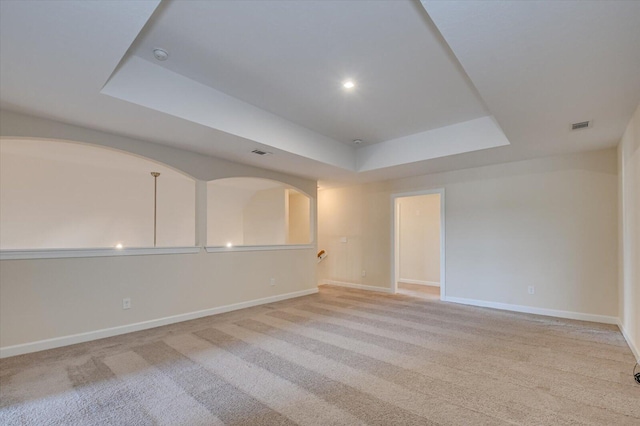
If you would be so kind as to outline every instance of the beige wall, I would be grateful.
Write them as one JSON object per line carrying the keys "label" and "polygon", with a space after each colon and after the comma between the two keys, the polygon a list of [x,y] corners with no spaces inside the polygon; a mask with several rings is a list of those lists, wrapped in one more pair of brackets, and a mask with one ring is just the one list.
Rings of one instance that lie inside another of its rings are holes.
{"label": "beige wall", "polygon": [[621,324],[624,331],[634,348],[636,356],[640,358],[640,105],[632,117],[618,148],[619,169],[620,235],[619,305]]}
{"label": "beige wall", "polygon": [[243,211],[243,219],[244,241],[244,245],[279,245],[286,244],[286,237],[287,233],[286,226],[285,198],[286,192],[285,188],[273,188],[256,192],[248,202]]}
{"label": "beige wall", "polygon": [[0,109],[0,136],[7,137],[18,137],[54,139],[76,141],[110,147],[139,155],[163,163],[188,174],[196,179],[203,181],[210,181],[230,177],[254,177],[275,180],[293,186],[314,197],[317,189],[316,181],[247,165],[237,163],[184,150],[98,131],[8,111]]}
{"label": "beige wall", "polygon": [[[154,320],[277,295],[315,288],[315,249],[271,251],[185,254],[181,255],[169,255],[0,261],[0,347],[4,347]],[[122,310],[122,300],[125,296],[132,299],[132,309]],[[269,286],[272,276],[276,281],[276,286]]]}
{"label": "beige wall", "polygon": [[207,245],[212,246],[225,246],[229,243],[235,246],[244,245],[243,213],[242,213],[245,206],[254,194],[255,190],[236,188],[227,186],[215,185],[216,181],[207,183]]}
{"label": "beige wall", "polygon": [[[0,260],[0,348],[138,323],[273,296],[314,289],[316,285],[315,248],[298,250],[189,254],[58,259]],[[280,181],[299,188],[315,199],[317,182],[235,163],[181,150],[24,115],[0,111],[0,135],[7,137],[34,137],[81,141],[129,151],[164,163],[181,170],[199,180],[196,220],[199,244],[205,244],[206,192],[202,181],[238,176],[250,176]],[[132,309],[123,310],[121,300],[126,297],[132,298]],[[275,278],[275,286],[270,285],[270,278]]]}
{"label": "beige wall", "polygon": [[257,245],[311,244],[311,201],[309,197],[279,182],[253,178],[231,178],[212,181],[207,183],[207,240],[209,246],[224,246],[230,243],[232,246]]}
{"label": "beige wall", "polygon": [[[318,192],[318,250],[326,250],[327,256],[318,266],[319,281],[328,280],[383,287],[389,287],[390,277],[390,197],[387,184],[374,184],[363,186],[354,186],[343,188],[322,190]],[[363,270],[366,274],[365,278],[361,276]]]}
{"label": "beige wall", "polygon": [[439,285],[440,277],[440,194],[435,194],[399,198],[397,202],[399,209],[398,237],[399,251],[399,277],[400,281],[434,285]]}
{"label": "beige wall", "polygon": [[310,233],[311,229],[310,219],[311,217],[311,206],[310,199],[304,195],[294,190],[287,190],[287,227],[288,231],[287,240],[287,244],[308,244],[312,242]]}
{"label": "beige wall", "polygon": [[[318,265],[319,280],[331,280],[391,288],[391,194],[445,187],[446,253],[446,296],[608,316],[617,316],[617,170],[615,149],[564,156],[538,159],[410,178],[381,183],[320,191],[318,197],[318,248],[327,250],[328,258]],[[526,288],[535,285],[535,295],[529,295]],[[339,243],[342,236],[347,236],[347,243]],[[366,277],[359,276],[362,269],[366,269]]]}
{"label": "beige wall", "polygon": [[113,247],[119,243],[127,247],[153,247],[154,180],[150,172],[160,172],[158,179],[157,246],[193,246],[195,238],[195,184],[194,180],[164,165],[119,151],[75,143],[35,140],[13,140],[1,139],[0,144],[0,249],[78,248]]}

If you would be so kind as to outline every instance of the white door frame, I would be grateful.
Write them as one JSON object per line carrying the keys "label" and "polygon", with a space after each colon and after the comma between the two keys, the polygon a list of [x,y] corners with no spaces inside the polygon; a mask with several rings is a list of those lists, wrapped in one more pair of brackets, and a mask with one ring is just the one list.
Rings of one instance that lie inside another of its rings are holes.
{"label": "white door frame", "polygon": [[435,194],[440,194],[440,300],[446,300],[446,283],[445,275],[446,270],[445,253],[445,188],[432,189],[411,192],[397,193],[391,193],[391,200],[392,219],[391,228],[391,243],[392,247],[391,254],[391,284],[390,288],[392,293],[397,293],[397,285],[399,278],[399,252],[398,248],[399,244],[399,205],[397,202],[399,198]]}

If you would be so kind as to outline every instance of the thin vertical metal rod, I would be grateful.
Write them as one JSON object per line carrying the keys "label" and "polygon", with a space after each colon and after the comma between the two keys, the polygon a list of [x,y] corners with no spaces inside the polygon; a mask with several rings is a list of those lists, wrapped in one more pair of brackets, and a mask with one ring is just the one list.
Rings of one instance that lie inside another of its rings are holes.
{"label": "thin vertical metal rod", "polygon": [[151,174],[154,178],[154,247],[156,247],[157,243],[157,179],[160,175],[160,173],[158,172],[151,172]]}

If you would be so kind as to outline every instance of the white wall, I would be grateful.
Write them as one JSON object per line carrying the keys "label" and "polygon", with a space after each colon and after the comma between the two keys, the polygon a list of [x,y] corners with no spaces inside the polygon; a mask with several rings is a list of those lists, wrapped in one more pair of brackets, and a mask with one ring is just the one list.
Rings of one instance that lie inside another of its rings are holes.
{"label": "white wall", "polygon": [[[91,333],[101,329],[110,329],[262,298],[315,290],[316,284],[316,252],[315,247],[307,249],[274,251],[188,254],[58,259],[0,260],[0,347],[4,348],[32,343],[48,339],[56,339],[79,333]],[[277,180],[299,188],[315,198],[317,182],[284,174],[239,164],[186,151],[20,114],[0,110],[0,137],[36,137],[80,141],[121,149],[150,158],[181,170],[198,179],[196,221],[199,245],[205,243],[206,194],[204,181],[229,177],[246,176]],[[123,297],[132,297],[132,309],[122,310]],[[276,286],[269,286],[271,277],[276,279]]]}
{"label": "white wall", "polygon": [[[318,202],[318,248],[327,250],[328,258],[319,264],[318,277],[322,279],[391,288],[391,194],[445,187],[446,233],[446,296],[606,316],[617,316],[617,170],[615,149],[564,156],[545,158],[415,177],[381,183],[320,191]],[[535,285],[535,295],[529,295],[526,288]],[[339,243],[342,236],[348,237],[348,243]],[[366,269],[366,277],[359,276],[362,269]]]}
{"label": "white wall", "polygon": [[640,363],[640,105],[632,118],[618,147],[619,175],[619,207],[620,215],[619,238],[620,242],[619,297],[619,305],[621,326]]}
{"label": "white wall", "polygon": [[397,202],[399,207],[399,227],[398,232],[399,242],[399,276],[401,282],[414,282],[431,285],[439,285],[440,277],[440,194],[435,194],[399,198]]}
{"label": "white wall", "polygon": [[9,249],[114,247],[118,242],[127,247],[151,247],[153,243],[154,178],[149,173],[155,171],[162,173],[158,178],[157,246],[193,246],[195,238],[195,181],[164,165],[115,150],[75,143],[22,139],[1,139],[0,144],[0,249]]}

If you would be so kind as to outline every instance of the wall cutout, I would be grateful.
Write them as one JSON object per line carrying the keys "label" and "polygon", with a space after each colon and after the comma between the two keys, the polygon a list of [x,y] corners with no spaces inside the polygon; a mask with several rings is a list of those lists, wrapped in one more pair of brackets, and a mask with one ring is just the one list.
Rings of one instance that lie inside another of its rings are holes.
{"label": "wall cutout", "polygon": [[0,249],[18,249],[73,248],[109,248],[154,247],[154,178],[150,172],[159,172],[157,192],[157,247],[193,246],[195,242],[195,181],[169,167],[147,159],[120,151],[80,143],[43,140],[2,138],[0,142]]}
{"label": "wall cutout", "polygon": [[298,244],[311,244],[311,202],[308,196],[283,183],[264,179],[243,177],[222,179],[208,182],[207,187],[207,245],[215,247],[254,246]]}

